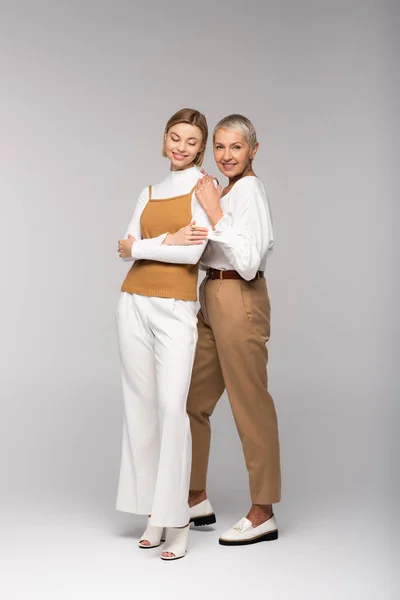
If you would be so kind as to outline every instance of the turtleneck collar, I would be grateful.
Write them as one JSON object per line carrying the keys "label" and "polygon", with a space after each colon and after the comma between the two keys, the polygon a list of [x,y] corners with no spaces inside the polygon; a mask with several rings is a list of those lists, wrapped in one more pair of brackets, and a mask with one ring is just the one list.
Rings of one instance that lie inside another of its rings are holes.
{"label": "turtleneck collar", "polygon": [[166,179],[171,181],[175,181],[192,180],[194,176],[198,176],[199,170],[196,166],[190,168],[182,170],[174,171],[170,171]]}

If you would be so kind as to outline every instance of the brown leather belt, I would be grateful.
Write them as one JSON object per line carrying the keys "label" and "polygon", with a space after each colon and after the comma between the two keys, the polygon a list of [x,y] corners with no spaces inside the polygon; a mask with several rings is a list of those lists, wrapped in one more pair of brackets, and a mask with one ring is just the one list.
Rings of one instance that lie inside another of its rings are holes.
{"label": "brown leather belt", "polygon": [[[206,277],[213,280],[218,279],[244,279],[237,271],[233,270],[221,270],[210,268],[206,269]],[[249,281],[253,281],[264,277],[264,271],[258,271],[255,277]]]}

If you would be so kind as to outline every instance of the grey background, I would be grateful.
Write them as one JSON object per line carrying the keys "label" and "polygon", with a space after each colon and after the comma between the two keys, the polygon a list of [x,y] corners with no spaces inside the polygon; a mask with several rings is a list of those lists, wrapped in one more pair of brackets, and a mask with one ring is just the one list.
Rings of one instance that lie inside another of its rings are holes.
{"label": "grey background", "polygon": [[[171,113],[186,105],[204,111],[211,127],[224,115],[240,111],[254,121],[261,146],[254,167],[268,190],[275,224],[276,250],[268,265],[273,325],[270,347],[270,387],[278,410],[282,451],[283,499],[276,511],[283,534],[301,544],[289,561],[282,553],[283,571],[300,560],[299,577],[310,577],[314,586],[284,595],[291,577],[277,580],[274,598],[340,598],[395,598],[389,574],[399,552],[392,536],[398,529],[395,507],[398,490],[398,272],[395,240],[399,213],[395,201],[395,170],[398,147],[398,2],[282,0],[201,2],[42,1],[0,2],[0,63],[1,333],[0,495],[3,521],[9,524],[10,540],[4,553],[14,593],[26,538],[16,534],[34,523],[40,533],[57,513],[56,523],[95,523],[95,531],[112,532],[114,545],[129,535],[132,519],[114,512],[120,449],[122,406],[114,317],[120,283],[128,267],[117,259],[116,240],[122,236],[141,188],[163,178],[169,165],[160,155],[162,130]],[[208,492],[218,514],[237,520],[248,510],[249,502],[243,458],[226,397],[215,412]],[[330,530],[318,548],[320,567],[332,560],[321,552],[333,544],[340,555],[345,546],[342,536],[346,531],[357,545],[349,553],[361,576],[335,595],[326,581],[300,563],[306,540]],[[59,553],[52,536],[46,552],[33,545],[32,555]],[[30,589],[31,597],[48,598],[37,579]],[[239,569],[249,572],[248,554],[240,554]],[[216,173],[210,147],[204,166]],[[189,555],[183,562],[190,573]],[[68,575],[71,583],[79,569]]]}

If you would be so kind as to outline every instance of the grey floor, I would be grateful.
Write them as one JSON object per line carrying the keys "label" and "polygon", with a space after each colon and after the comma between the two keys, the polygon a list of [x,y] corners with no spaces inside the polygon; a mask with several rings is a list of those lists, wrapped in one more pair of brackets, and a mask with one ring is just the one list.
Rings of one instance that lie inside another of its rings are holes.
{"label": "grey floor", "polygon": [[159,548],[146,551],[137,549],[137,541],[142,531],[145,519],[115,512],[110,507],[104,511],[79,510],[61,505],[57,508],[16,505],[4,507],[0,521],[1,580],[0,593],[3,600],[28,600],[132,599],[140,597],[169,600],[261,597],[273,600],[299,599],[312,600],[391,600],[400,597],[394,581],[396,566],[395,546],[387,521],[369,511],[343,506],[319,516],[318,511],[303,509],[300,515],[280,505],[276,510],[280,533],[279,541],[242,548],[227,548],[217,545],[218,534],[242,516],[240,507],[227,509],[217,502],[215,507],[218,512],[216,525],[210,528],[190,531],[188,556],[174,563],[165,563],[159,559]]}

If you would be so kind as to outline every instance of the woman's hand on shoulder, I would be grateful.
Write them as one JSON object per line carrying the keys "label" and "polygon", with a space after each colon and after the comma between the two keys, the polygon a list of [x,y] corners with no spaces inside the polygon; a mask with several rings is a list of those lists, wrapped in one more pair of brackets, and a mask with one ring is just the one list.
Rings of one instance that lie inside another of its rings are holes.
{"label": "woman's hand on shoulder", "polygon": [[[222,187],[217,180],[210,175],[205,174],[203,178],[199,179],[197,183],[195,188],[195,192],[196,196],[203,208],[207,208],[204,206],[207,205],[217,204],[219,207],[219,203],[222,193]],[[217,182],[217,187],[215,187],[214,180]]]}
{"label": "woman's hand on shoulder", "polygon": [[219,185],[219,180],[217,178],[210,174],[203,168],[200,172],[205,176],[210,177],[212,178],[215,183],[214,182],[215,187]]}
{"label": "woman's hand on shoulder", "polygon": [[219,183],[217,188],[215,187],[213,178],[206,173],[203,178],[199,179],[196,185],[195,191],[196,197],[206,213],[213,226],[222,218],[223,214],[220,205],[220,200],[222,193],[222,187]]}
{"label": "woman's hand on shoulder", "polygon": [[163,243],[163,244],[168,245],[199,245],[203,243],[207,238],[208,232],[208,228],[202,227],[198,227],[195,221],[193,221],[185,227],[183,227],[173,234],[168,234]]}
{"label": "woman's hand on shoulder", "polygon": [[131,257],[132,253],[132,247],[136,240],[131,234],[128,234],[128,239],[119,240],[118,245],[118,253],[121,258],[126,258]]}

